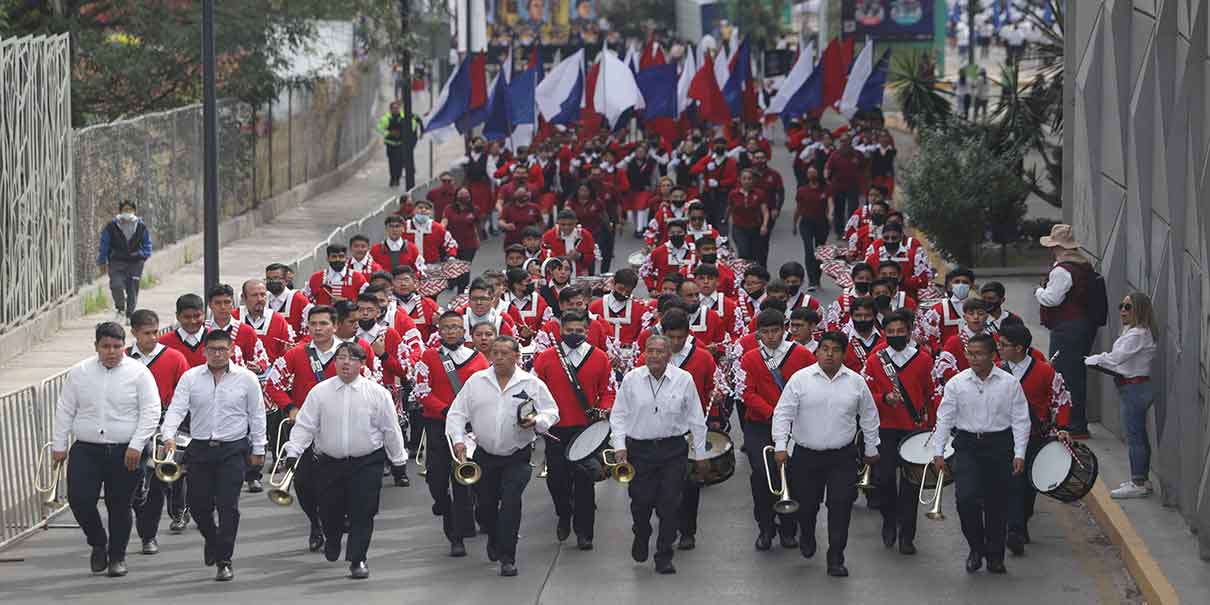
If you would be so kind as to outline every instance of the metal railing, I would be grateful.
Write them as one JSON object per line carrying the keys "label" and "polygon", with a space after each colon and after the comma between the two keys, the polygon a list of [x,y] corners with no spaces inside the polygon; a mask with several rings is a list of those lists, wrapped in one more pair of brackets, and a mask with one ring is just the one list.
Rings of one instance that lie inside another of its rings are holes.
{"label": "metal railing", "polygon": [[[33,385],[0,396],[0,551],[38,531],[48,528],[51,520],[66,509],[66,473],[61,473],[59,482],[55,487],[56,501],[45,503],[45,496],[34,489],[35,481],[46,484],[49,480],[49,463],[42,469],[35,468],[41,447],[51,440],[56,403],[69,369]],[[42,476],[34,476],[40,469]]]}

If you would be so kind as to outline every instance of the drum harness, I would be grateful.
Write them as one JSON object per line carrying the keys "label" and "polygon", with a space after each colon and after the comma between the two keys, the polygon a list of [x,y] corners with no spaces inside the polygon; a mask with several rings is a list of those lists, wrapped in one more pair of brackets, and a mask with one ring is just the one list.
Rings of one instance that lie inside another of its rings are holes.
{"label": "drum harness", "polygon": [[916,409],[914,405],[908,396],[905,388],[900,378],[896,367],[886,349],[882,349],[877,355],[882,364],[885,373],[892,383],[896,395],[898,395],[912,420],[917,426],[921,426],[927,422],[927,409],[922,417],[921,411]]}
{"label": "drum harness", "polygon": [[[577,373],[570,365],[564,353],[562,343],[556,343],[554,347],[557,353],[560,365],[563,369],[571,385],[577,401],[584,412],[589,421],[591,421],[603,419],[604,415],[602,410],[590,407],[587,396],[579,382]],[[591,348],[585,355],[582,362],[587,361],[592,352]]]}

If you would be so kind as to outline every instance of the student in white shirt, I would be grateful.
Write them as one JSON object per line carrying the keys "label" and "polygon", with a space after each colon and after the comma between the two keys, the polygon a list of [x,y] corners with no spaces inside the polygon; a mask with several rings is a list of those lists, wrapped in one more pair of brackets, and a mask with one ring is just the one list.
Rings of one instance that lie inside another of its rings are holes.
{"label": "student in white shirt", "polygon": [[1151,450],[1146,427],[1147,412],[1154,400],[1154,391],[1150,381],[1151,367],[1156,351],[1157,330],[1150,298],[1145,293],[1135,292],[1125,297],[1119,305],[1119,315],[1124,329],[1109,352],[1092,355],[1083,360],[1086,365],[1103,368],[1119,375],[1115,380],[1120,398],[1121,421],[1125,431],[1131,470],[1131,480],[1123,483],[1111,492],[1112,497],[1118,499],[1148,497],[1153,491],[1148,480]]}
{"label": "student in white shirt", "polygon": [[[160,398],[153,376],[142,362],[130,358],[124,353],[125,330],[114,321],[98,324],[95,331],[95,356],[82,361],[69,371],[56,405],[52,445],[52,464],[62,464],[67,457],[69,434],[75,437],[67,470],[68,502],[92,549],[90,568],[93,573],[105,572],[112,578],[126,575],[125,555],[132,527],[131,500],[144,471],[141,459],[144,447],[154,435],[160,414]],[[108,516],[108,535],[96,506],[103,485]]]}
{"label": "student in white shirt", "polygon": [[521,517],[521,498],[532,472],[529,462],[537,433],[547,433],[559,420],[558,408],[548,388],[537,377],[517,367],[521,347],[512,336],[498,336],[491,345],[490,356],[493,367],[474,373],[458,393],[447,412],[445,432],[452,443],[455,457],[460,461],[466,461],[468,439],[466,426],[469,422],[477,446],[473,458],[482,470],[482,477],[475,487],[480,522],[488,534],[487,552],[489,560],[501,562],[500,573],[504,577],[516,576],[516,546]]}
{"label": "student in white shirt", "polygon": [[303,452],[313,445],[316,459],[311,473],[320,497],[319,507],[325,539],[325,556],[329,562],[338,560],[347,518],[349,538],[346,553],[351,579],[369,578],[366,556],[380,502],[383,463],[388,459],[394,468],[404,465],[408,459],[392,396],[386,389],[361,375],[367,359],[365,349],[353,342],[344,342],[338,346],[335,356],[337,376],[323,381],[310,391],[291,429],[290,440],[285,446],[286,468],[292,468]]}
{"label": "student in white shirt", "polygon": [[[936,436],[948,436],[953,431],[955,493],[962,529],[970,549],[966,562],[967,573],[978,571],[986,558],[989,573],[1005,573],[1004,559],[1010,479],[1024,471],[1026,450],[1030,431],[1029,408],[1023,389],[1014,375],[995,366],[996,344],[992,335],[983,333],[972,336],[966,346],[966,355],[971,367],[955,375],[945,384],[943,398],[937,411]],[[932,440],[935,450],[934,465],[948,473],[943,456],[947,439],[938,438]]]}
{"label": "student in white shirt", "polygon": [[[705,471],[706,426],[704,413],[692,375],[688,372],[671,364],[672,347],[668,337],[652,334],[645,343],[646,364],[629,371],[623,379],[610,415],[611,441],[618,462],[631,462],[637,471],[628,488],[634,535],[631,553],[636,562],[646,562],[652,530],[650,520],[653,510],[660,520],[656,542],[655,571],[661,574],[675,574],[676,570],[672,563],[675,542],[680,522],[678,513],[685,481],[685,465],[688,458],[696,459],[699,473]],[[683,437],[687,432],[692,434],[692,457],[689,445]]]}

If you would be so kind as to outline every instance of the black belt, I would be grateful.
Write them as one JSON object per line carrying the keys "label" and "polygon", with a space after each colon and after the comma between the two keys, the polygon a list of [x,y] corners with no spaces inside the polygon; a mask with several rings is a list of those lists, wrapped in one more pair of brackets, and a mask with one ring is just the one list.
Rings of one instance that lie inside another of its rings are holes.
{"label": "black belt", "polygon": [[333,463],[358,462],[375,455],[382,451],[382,447],[364,455],[339,458],[330,456],[326,454],[320,453],[316,453],[316,461],[320,463]]}
{"label": "black belt", "polygon": [[795,442],[794,443],[795,447],[809,453],[828,454],[840,453],[849,450],[855,449],[856,447],[852,442],[838,448],[828,449],[815,449],[809,448]]}
{"label": "black belt", "polygon": [[973,432],[960,429],[954,429],[955,436],[974,439],[978,440],[983,439],[999,438],[1006,437],[1011,437],[1012,433],[1011,429],[1004,429],[999,431],[983,432]]}
{"label": "black belt", "polygon": [[196,443],[212,448],[222,447],[227,445],[240,443],[246,441],[246,438],[229,441],[225,441],[209,439],[205,439],[193,438],[189,445]]}
{"label": "black belt", "polygon": [[629,437],[625,438],[629,441],[641,444],[662,444],[678,440],[684,441],[684,436],[682,435],[677,436],[648,439],[640,439]]}

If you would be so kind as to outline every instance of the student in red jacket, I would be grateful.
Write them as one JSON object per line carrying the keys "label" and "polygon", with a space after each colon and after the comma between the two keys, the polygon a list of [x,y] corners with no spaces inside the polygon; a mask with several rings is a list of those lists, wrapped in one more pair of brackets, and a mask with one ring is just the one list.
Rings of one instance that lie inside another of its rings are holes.
{"label": "student in red jacket", "polygon": [[369,252],[370,248],[370,241],[367,236],[360,234],[355,234],[350,238],[349,245],[349,252],[347,262],[351,270],[363,273],[368,280],[373,273],[384,270],[384,268],[375,261]]}
{"label": "student in red jacket", "polygon": [[876,321],[877,313],[876,305],[872,299],[859,299],[853,302],[851,312],[851,320],[842,330],[849,340],[844,365],[855,372],[861,372],[873,350],[883,343]]}
{"label": "student in red jacket", "polygon": [[267,371],[270,363],[264,348],[254,329],[250,326],[241,322],[234,315],[234,290],[229,284],[216,284],[207,292],[207,301],[211,317],[207,322],[207,328],[223,330],[231,336],[233,347],[240,354],[232,356],[234,360],[259,376]]}
{"label": "student in red jacket", "polygon": [[980,298],[970,298],[963,302],[962,315],[963,319],[956,334],[947,339],[935,360],[934,377],[938,389],[942,388],[948,380],[958,373],[970,367],[966,354],[967,345],[972,337],[977,334],[990,333],[986,325],[986,303]]}
{"label": "student in red jacket", "polygon": [[727,194],[738,184],[739,174],[735,160],[727,155],[728,148],[726,138],[716,137],[713,141],[712,153],[705,155],[690,168],[690,173],[702,177],[702,200],[706,208],[710,224],[720,228],[726,228]]}
{"label": "student in red jacket", "polygon": [[706,348],[711,354],[716,356],[721,353],[721,348],[728,333],[728,329],[723,320],[713,308],[702,305],[701,292],[700,286],[694,280],[686,280],[678,286],[677,293],[689,310],[688,317],[690,334],[699,345]]}
{"label": "student in red jacket", "polygon": [[737,390],[744,402],[744,442],[750,465],[750,486],[758,532],[755,548],[760,551],[770,550],[775,531],[783,548],[798,547],[796,519],[791,515],[775,516],[773,508],[776,498],[770,491],[766,483],[766,464],[775,469],[773,461],[766,461],[763,448],[772,444],[772,415],[786,383],[796,372],[815,363],[815,358],[806,348],[786,338],[784,313],[769,309],[761,312],[757,318],[757,332],[760,343],[757,348],[744,354],[741,358]]}
{"label": "student in red jacket", "polygon": [[537,355],[531,372],[547,385],[559,409],[559,422],[548,431],[553,438],[545,438],[545,457],[548,469],[547,486],[552,498],[558,518],[556,536],[560,542],[566,539],[574,529],[579,550],[591,550],[593,546],[595,515],[594,479],[566,459],[566,449],[588,425],[605,417],[606,411],[612,408],[616,393],[615,381],[608,357],[603,350],[586,342],[589,322],[586,312],[569,310],[561,316],[561,342]]}
{"label": "student in red jacket", "polygon": [[311,275],[303,292],[315,305],[331,305],[341,300],[354,300],[368,282],[366,274],[351,270],[347,264],[347,246],[333,242],[326,247],[326,256],[329,267]]}
{"label": "student in red jacket", "polygon": [[285,315],[268,308],[268,292],[263,281],[256,279],[244,281],[241,291],[242,299],[244,304],[233,312],[231,316],[252,328],[259,340],[267,357],[266,369],[292,346],[297,337]]}
{"label": "student in red jacket", "polygon": [[892,548],[898,539],[900,553],[910,555],[916,552],[914,544],[918,503],[918,488],[900,477],[899,443],[914,431],[929,429],[934,426],[938,400],[934,398],[932,371],[933,360],[928,353],[918,349],[911,340],[912,315],[896,311],[885,320],[885,344],[878,347],[868,358],[862,372],[874,398],[880,421],[879,461],[875,468],[875,484],[882,495],[879,499],[879,509],[883,517],[882,536],[885,547]]}
{"label": "student in red jacket", "polygon": [[633,291],[637,287],[639,280],[637,272],[629,268],[624,268],[617,271],[614,276],[613,290],[600,299],[593,301],[589,306],[589,311],[610,324],[611,330],[608,336],[618,340],[621,346],[628,347],[634,344],[643,327],[642,319],[648,307],[633,295]]}
{"label": "student in red jacket", "polygon": [[403,237],[405,223],[405,219],[398,215],[393,214],[388,216],[383,220],[387,238],[382,242],[374,244],[371,248],[370,253],[374,261],[387,271],[392,271],[395,267],[403,265],[410,266],[416,269],[417,260],[421,255],[421,251],[414,243]]}
{"label": "student in red jacket", "polygon": [[269,294],[267,302],[267,307],[277,314],[284,316],[287,320],[296,337],[300,337],[304,334],[306,308],[311,304],[308,298],[299,290],[292,289],[287,286],[287,276],[289,269],[286,265],[279,263],[271,263],[265,267],[265,285]]}
{"label": "student in red jacket", "polygon": [[391,323],[398,331],[401,326],[406,328],[401,334],[407,341],[406,323],[400,315],[410,320],[419,333],[421,342],[427,345],[436,332],[436,325],[440,307],[434,299],[420,295],[417,291],[418,284],[415,270],[410,267],[402,266],[392,270],[391,302],[387,314]]}
{"label": "student in red jacket", "polygon": [[1013,477],[1009,490],[1008,517],[1006,545],[1015,556],[1022,556],[1025,552],[1025,544],[1029,543],[1028,523],[1033,514],[1037,492],[1029,482],[1029,469],[1042,446],[1053,436],[1070,445],[1071,438],[1067,430],[1071,407],[1071,397],[1061,376],[1040,351],[1032,348],[1032,334],[1023,323],[1018,320],[1007,322],[1000,327],[998,347],[1001,368],[1011,373],[1020,381],[1029,405],[1031,429],[1026,452],[1026,472]]}
{"label": "student in red jacket", "polygon": [[504,300],[508,301],[507,315],[511,320],[522,345],[528,345],[546,322],[554,318],[553,314],[546,302],[535,289],[532,276],[525,269],[509,269],[505,276],[507,285]]}
{"label": "student in red jacket", "polygon": [[[167,409],[172,400],[177,383],[190,366],[183,354],[158,342],[159,320],[155,312],[147,309],[138,309],[130,315],[130,331],[136,343],[126,349],[126,355],[144,364],[154,377],[163,410]],[[170,519],[170,531],[175,534],[183,533],[188,523],[188,510],[183,482],[165,483],[153,476],[149,476],[146,500],[135,506],[137,532],[142,542],[142,553],[150,556],[159,552],[157,539],[158,527],[166,500]],[[185,433],[189,428],[186,423],[180,430]]]}
{"label": "student in red jacket", "polygon": [[465,345],[466,337],[461,314],[447,310],[438,320],[439,346],[426,349],[416,367],[412,399],[421,406],[422,424],[425,440],[426,482],[434,502],[433,512],[442,516],[444,533],[451,544],[450,556],[466,557],[464,539],[475,536],[474,508],[470,488],[452,480],[452,460],[445,434],[445,417],[450,405],[463,384],[475,373],[491,366],[485,355]]}
{"label": "student in red jacket", "polygon": [[548,257],[565,257],[572,261],[575,275],[582,276],[593,273],[596,254],[596,244],[591,233],[579,224],[576,213],[569,209],[559,211],[556,226],[546,231],[542,237],[542,246]]}
{"label": "student in red jacket", "polygon": [[205,316],[205,303],[200,296],[191,293],[182,295],[178,298],[175,305],[177,325],[173,331],[163,334],[159,339],[160,343],[181,353],[185,358],[191,368],[205,364],[204,341],[207,331]]}
{"label": "student in red jacket", "polygon": [[[588,311],[589,294],[585,289],[579,286],[567,286],[559,291],[558,297],[560,309],[560,314],[570,311],[576,311],[585,312],[589,318],[589,326],[587,330],[587,342],[598,349],[606,350],[607,340],[612,333],[612,326]],[[546,322],[533,340],[535,354],[539,354],[546,349],[552,347],[561,340],[561,323],[556,319],[551,319]]]}

